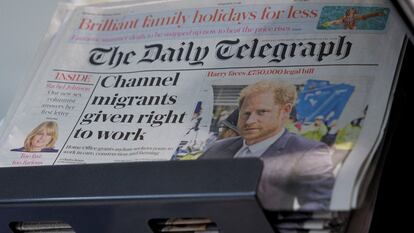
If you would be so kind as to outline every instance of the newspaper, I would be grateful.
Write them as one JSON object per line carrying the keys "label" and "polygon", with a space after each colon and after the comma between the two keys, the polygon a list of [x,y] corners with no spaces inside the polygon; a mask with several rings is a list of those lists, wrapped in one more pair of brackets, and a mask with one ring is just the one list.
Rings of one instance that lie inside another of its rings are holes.
{"label": "newspaper", "polygon": [[356,201],[355,189],[371,161],[383,133],[392,97],[394,78],[405,32],[389,1],[199,1],[184,1],[125,2],[79,5],[64,4],[60,6],[33,68],[2,126],[0,141],[0,167],[127,162],[257,157],[263,160],[264,168],[257,195],[266,210],[298,210],[302,211],[349,210]]}

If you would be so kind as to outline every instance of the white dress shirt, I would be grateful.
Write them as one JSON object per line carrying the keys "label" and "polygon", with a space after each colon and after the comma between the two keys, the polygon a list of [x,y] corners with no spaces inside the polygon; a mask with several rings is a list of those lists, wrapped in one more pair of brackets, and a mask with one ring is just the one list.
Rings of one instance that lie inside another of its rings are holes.
{"label": "white dress shirt", "polygon": [[285,131],[287,129],[283,129],[283,130],[274,136],[262,141],[251,145],[247,145],[244,139],[243,141],[243,145],[235,155],[234,158],[256,157],[260,157],[268,148],[280,138]]}

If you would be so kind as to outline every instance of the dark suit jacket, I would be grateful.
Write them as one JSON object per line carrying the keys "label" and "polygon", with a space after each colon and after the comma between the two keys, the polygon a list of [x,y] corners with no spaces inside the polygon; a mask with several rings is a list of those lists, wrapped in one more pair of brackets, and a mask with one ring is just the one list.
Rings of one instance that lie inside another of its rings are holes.
{"label": "dark suit jacket", "polygon": [[[294,206],[294,200],[296,197],[301,210],[307,210],[312,211],[328,209],[331,197],[334,181],[332,161],[329,149],[325,144],[309,140],[303,137],[285,130],[285,133],[262,154],[261,158],[263,161],[264,166],[260,183],[258,189],[258,196],[264,208],[268,210],[292,210]],[[217,141],[203,153],[199,159],[232,158],[243,145],[243,140],[240,136]]]}

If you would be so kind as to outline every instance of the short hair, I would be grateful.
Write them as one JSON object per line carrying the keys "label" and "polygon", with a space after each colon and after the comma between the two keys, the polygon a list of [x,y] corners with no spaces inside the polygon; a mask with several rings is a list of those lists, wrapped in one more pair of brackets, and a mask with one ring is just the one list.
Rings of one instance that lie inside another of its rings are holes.
{"label": "short hair", "polygon": [[246,87],[240,92],[239,103],[239,107],[241,107],[245,98],[246,97],[252,94],[261,93],[269,91],[273,92],[274,100],[274,104],[281,105],[290,104],[294,106],[296,102],[297,94],[296,87],[292,84],[290,84],[284,81],[278,80],[266,80],[264,81],[260,81],[256,83],[250,85]]}
{"label": "short hair", "polygon": [[31,142],[34,136],[39,132],[44,129],[49,133],[51,134],[51,141],[45,146],[48,148],[53,148],[57,140],[58,136],[58,127],[56,122],[52,121],[45,121],[40,124],[29,133],[25,140],[24,145],[24,150],[26,151],[30,151],[33,149],[31,145]]}

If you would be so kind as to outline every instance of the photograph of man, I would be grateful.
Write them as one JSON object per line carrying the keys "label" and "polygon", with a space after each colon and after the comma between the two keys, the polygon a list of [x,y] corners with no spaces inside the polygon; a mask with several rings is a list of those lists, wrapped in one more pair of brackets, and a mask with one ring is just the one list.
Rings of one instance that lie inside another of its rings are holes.
{"label": "photograph of man", "polygon": [[311,140],[317,141],[321,141],[321,140],[328,132],[328,128],[324,122],[324,117],[322,116],[317,116],[312,124],[308,126],[303,126],[301,131],[300,132],[301,135]]}
{"label": "photograph of man", "polygon": [[12,149],[11,151],[22,152],[57,152],[58,150],[54,148],[56,142],[58,137],[58,127],[56,122],[52,121],[45,121],[40,124],[29,133],[26,138],[24,142],[24,146],[16,149]]}
{"label": "photograph of man", "polygon": [[357,29],[357,21],[360,20],[365,20],[373,17],[384,16],[386,12],[381,11],[377,12],[371,12],[367,14],[359,14],[357,9],[355,8],[351,8],[347,9],[344,16],[338,19],[322,23],[321,26],[325,28],[329,27],[333,25],[338,25],[342,24],[344,28],[345,29],[349,29],[354,30],[352,29]]}
{"label": "photograph of man", "polygon": [[257,157],[263,161],[264,166],[260,183],[258,189],[258,196],[264,208],[268,210],[291,210],[295,208],[305,211],[327,210],[329,206],[334,181],[332,161],[329,149],[325,144],[307,139],[285,129],[285,125],[289,118],[290,113],[296,101],[297,95],[295,86],[278,80],[261,81],[245,87],[240,93],[239,102],[239,113],[237,126],[241,136],[216,141],[204,152],[200,159],[236,158]]}
{"label": "photograph of man", "polygon": [[235,109],[232,113],[228,115],[228,117],[220,122],[221,127],[219,132],[218,139],[223,139],[225,138],[238,136],[239,134],[238,130],[237,125],[239,110],[237,109]]}

